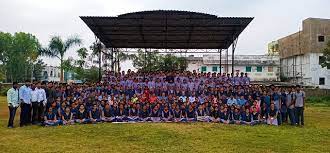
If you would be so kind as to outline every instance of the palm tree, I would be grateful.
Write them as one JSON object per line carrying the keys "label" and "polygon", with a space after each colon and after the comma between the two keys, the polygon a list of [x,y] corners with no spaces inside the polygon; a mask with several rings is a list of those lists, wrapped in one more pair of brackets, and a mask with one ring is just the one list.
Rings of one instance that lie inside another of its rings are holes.
{"label": "palm tree", "polygon": [[71,37],[64,41],[62,40],[60,36],[52,36],[48,46],[49,47],[41,49],[41,55],[51,57],[53,58],[54,57],[58,58],[60,61],[60,68],[61,72],[60,77],[60,82],[63,82],[63,66],[64,56],[67,51],[71,48],[76,45],[80,45],[82,42],[82,40],[78,37],[77,36]]}
{"label": "palm tree", "polygon": [[136,57],[134,54],[129,54],[122,52],[118,51],[115,63],[117,68],[117,71],[120,72],[121,70],[120,63],[121,61],[132,60]]}

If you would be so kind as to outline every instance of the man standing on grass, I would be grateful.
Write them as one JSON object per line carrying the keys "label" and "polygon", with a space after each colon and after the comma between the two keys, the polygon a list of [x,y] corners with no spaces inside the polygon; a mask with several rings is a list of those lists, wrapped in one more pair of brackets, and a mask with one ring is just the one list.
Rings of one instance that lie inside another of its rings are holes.
{"label": "man standing on grass", "polygon": [[47,102],[46,93],[44,87],[45,86],[42,86],[40,82],[39,82],[37,86],[38,96],[38,101],[39,105],[37,106],[39,106],[38,111],[38,122],[41,123],[42,123],[44,118],[44,114],[45,106]]}
{"label": "man standing on grass", "polygon": [[19,104],[19,98],[18,91],[17,87],[18,89],[18,84],[17,82],[13,82],[13,84],[12,88],[10,88],[7,92],[7,99],[9,111],[9,115],[8,128],[13,128],[13,124],[17,108],[18,108]]}
{"label": "man standing on grass", "polygon": [[299,124],[303,126],[304,124],[304,115],[305,99],[305,92],[301,90],[300,86],[297,86],[295,94],[295,107],[296,115],[295,117],[296,121],[296,125],[300,125]]}
{"label": "man standing on grass", "polygon": [[34,86],[36,85],[32,85],[31,88],[31,93],[30,91],[31,95],[32,109],[32,124],[36,124],[38,119],[38,110],[39,106],[38,99],[38,91],[36,87]]}
{"label": "man standing on grass", "polygon": [[19,90],[19,96],[21,104],[20,124],[21,127],[29,124],[30,122],[31,124],[31,95],[30,82],[31,81],[27,80],[25,81],[25,85],[21,86]]}

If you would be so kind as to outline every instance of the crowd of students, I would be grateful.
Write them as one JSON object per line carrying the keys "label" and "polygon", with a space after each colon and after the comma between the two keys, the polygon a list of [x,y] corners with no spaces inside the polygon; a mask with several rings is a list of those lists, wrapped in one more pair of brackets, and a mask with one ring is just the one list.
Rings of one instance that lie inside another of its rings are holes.
{"label": "crowd of students", "polygon": [[304,118],[305,94],[299,86],[291,87],[264,86],[260,85],[251,85],[249,77],[245,74],[236,74],[235,76],[227,74],[187,72],[153,72],[149,73],[135,72],[129,70],[126,74],[125,72],[120,73],[108,72],[106,76],[102,82],[91,84],[61,84],[50,82],[46,84],[38,82],[33,82],[32,84],[28,81],[22,86],[19,89],[17,83],[13,83],[13,88],[9,89],[7,95],[8,104],[10,112],[8,126],[12,128],[16,110],[21,106],[20,126],[25,126],[31,124],[39,124],[47,126],[109,122],[216,122],[226,124],[238,124],[251,125],[262,124],[279,125],[283,123],[289,123],[292,125],[304,125]]}

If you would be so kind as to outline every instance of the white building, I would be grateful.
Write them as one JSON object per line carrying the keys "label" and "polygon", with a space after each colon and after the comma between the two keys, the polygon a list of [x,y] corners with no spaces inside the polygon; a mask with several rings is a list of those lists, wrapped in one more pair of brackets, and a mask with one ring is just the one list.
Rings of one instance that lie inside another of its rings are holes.
{"label": "white building", "polygon": [[57,82],[60,81],[60,68],[52,66],[46,66],[43,71],[42,76],[42,81],[53,81]]}
{"label": "white building", "polygon": [[281,75],[289,81],[297,84],[301,84],[305,86],[310,86],[330,89],[330,69],[324,68],[321,67],[320,62],[323,58],[322,51],[328,41],[330,41],[330,19],[309,18],[303,21],[303,26],[302,30],[288,36],[282,38],[278,40],[279,51],[280,55],[281,65]]}
{"label": "white building", "polygon": [[[279,56],[257,55],[234,55],[234,69],[235,73],[248,73],[248,75],[252,81],[279,81],[279,67],[280,63],[279,60]],[[188,65],[187,70],[192,71],[194,70],[200,72],[213,72],[220,73],[220,60],[219,55],[211,55],[203,55],[203,57],[197,57],[191,56],[187,57]],[[222,56],[221,61],[221,73],[225,73],[227,72],[231,73],[232,69],[231,60],[232,58],[230,54],[226,62],[226,57]]]}

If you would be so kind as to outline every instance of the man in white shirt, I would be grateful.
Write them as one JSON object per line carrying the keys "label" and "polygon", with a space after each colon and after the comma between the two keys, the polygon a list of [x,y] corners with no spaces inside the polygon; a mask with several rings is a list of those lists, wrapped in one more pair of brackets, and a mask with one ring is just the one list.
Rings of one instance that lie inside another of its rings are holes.
{"label": "man in white shirt", "polygon": [[8,90],[7,95],[7,99],[9,111],[9,115],[8,128],[13,128],[15,115],[16,113],[16,111],[19,106],[18,85],[18,83],[17,82],[13,82],[13,87]]}
{"label": "man in white shirt", "polygon": [[38,112],[38,120],[41,124],[43,122],[44,114],[44,109],[47,102],[46,92],[45,91],[42,85],[40,84],[42,83],[38,83],[37,87],[36,91],[37,89],[38,97],[38,107],[39,105]]}
{"label": "man in white shirt", "polygon": [[19,97],[21,104],[20,124],[21,127],[29,124],[30,122],[31,124],[31,111],[30,113],[31,105],[31,95],[30,82],[28,79],[26,82],[25,80],[25,85],[21,86],[19,89]]}
{"label": "man in white shirt", "polygon": [[32,111],[32,124],[36,124],[38,119],[38,110],[39,106],[38,97],[38,91],[35,86],[36,85],[32,85],[31,88],[31,93],[30,91],[31,95]]}

